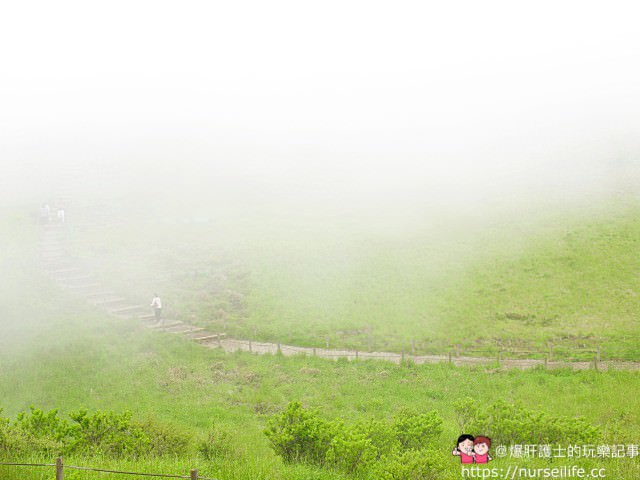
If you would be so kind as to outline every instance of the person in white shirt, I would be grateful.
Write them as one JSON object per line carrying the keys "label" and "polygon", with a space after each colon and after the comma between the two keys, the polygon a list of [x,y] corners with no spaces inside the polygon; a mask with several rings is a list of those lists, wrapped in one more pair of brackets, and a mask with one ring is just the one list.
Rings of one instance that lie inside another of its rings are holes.
{"label": "person in white shirt", "polygon": [[153,298],[150,306],[153,308],[154,312],[155,318],[158,324],[162,323],[162,303],[160,298],[157,293],[154,293],[154,297]]}

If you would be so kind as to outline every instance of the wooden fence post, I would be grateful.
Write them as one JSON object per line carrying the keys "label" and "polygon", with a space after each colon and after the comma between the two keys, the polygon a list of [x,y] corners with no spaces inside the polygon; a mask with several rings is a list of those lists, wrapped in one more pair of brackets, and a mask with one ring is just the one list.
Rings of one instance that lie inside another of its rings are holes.
{"label": "wooden fence post", "polygon": [[549,344],[549,360],[550,362],[553,361],[553,344],[551,341]]}
{"label": "wooden fence post", "polygon": [[455,345],[456,349],[456,357],[459,357],[460,355],[460,344],[457,344]]}
{"label": "wooden fence post", "polygon": [[501,361],[501,352],[502,351],[498,350],[497,355],[497,363],[498,367],[500,367]]}
{"label": "wooden fence post", "polygon": [[192,469],[190,472],[190,480],[198,480],[198,470],[196,469]]}
{"label": "wooden fence post", "polygon": [[252,342],[253,341],[249,340],[249,352],[252,352]]}
{"label": "wooden fence post", "polygon": [[452,362],[452,354],[450,350],[448,353],[448,360],[451,365]]}
{"label": "wooden fence post", "polygon": [[63,461],[62,457],[58,457],[57,459],[56,457],[56,480],[63,480],[64,476],[63,467]]}
{"label": "wooden fence post", "polygon": [[599,363],[601,359],[600,354],[600,345],[598,345],[597,348],[597,360]]}
{"label": "wooden fence post", "polygon": [[316,347],[313,347],[313,355],[315,358],[316,354]]}
{"label": "wooden fence post", "polygon": [[548,369],[548,356],[545,356],[544,359],[544,365],[545,369]]}
{"label": "wooden fence post", "polygon": [[220,333],[218,333],[218,336],[217,341],[218,347],[221,347],[221,338],[222,334]]}
{"label": "wooden fence post", "polygon": [[355,354],[356,361],[358,359],[359,355],[358,351],[356,349]]}
{"label": "wooden fence post", "polygon": [[597,356],[594,356],[594,368],[597,372],[599,368],[599,360]]}

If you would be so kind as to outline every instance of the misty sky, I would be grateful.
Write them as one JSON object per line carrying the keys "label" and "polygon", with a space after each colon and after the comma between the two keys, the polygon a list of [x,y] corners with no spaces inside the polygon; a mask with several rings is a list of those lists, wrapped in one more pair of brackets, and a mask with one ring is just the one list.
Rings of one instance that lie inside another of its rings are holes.
{"label": "misty sky", "polygon": [[0,14],[0,159],[9,169],[4,179],[22,179],[2,188],[16,191],[34,182],[34,172],[53,171],[68,163],[114,167],[125,177],[135,163],[142,169],[159,165],[214,166],[216,176],[243,177],[252,172],[261,179],[289,179],[300,186],[308,178],[337,177],[343,184],[358,183],[363,190],[377,190],[387,185],[415,188],[425,185],[450,187],[463,178],[466,186],[478,182],[490,188],[531,180],[587,176],[592,180],[602,175],[601,167],[575,167],[623,157],[637,159],[640,108],[640,31],[637,27],[640,9],[635,2],[539,1],[453,1],[449,2],[299,1],[172,2],[127,0],[104,2],[10,2]]}

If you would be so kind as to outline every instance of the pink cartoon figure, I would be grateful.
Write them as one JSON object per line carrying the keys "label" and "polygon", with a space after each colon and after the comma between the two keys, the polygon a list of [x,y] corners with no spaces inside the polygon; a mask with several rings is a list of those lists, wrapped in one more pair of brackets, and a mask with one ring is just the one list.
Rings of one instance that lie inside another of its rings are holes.
{"label": "pink cartoon figure", "polygon": [[485,464],[492,460],[492,457],[488,453],[491,445],[491,441],[488,437],[480,436],[476,436],[473,442],[473,456],[476,464]]}
{"label": "pink cartoon figure", "polygon": [[460,456],[461,462],[463,464],[470,464],[474,463],[474,450],[474,438],[472,435],[464,434],[457,439],[456,446],[453,450],[452,455],[456,456]]}

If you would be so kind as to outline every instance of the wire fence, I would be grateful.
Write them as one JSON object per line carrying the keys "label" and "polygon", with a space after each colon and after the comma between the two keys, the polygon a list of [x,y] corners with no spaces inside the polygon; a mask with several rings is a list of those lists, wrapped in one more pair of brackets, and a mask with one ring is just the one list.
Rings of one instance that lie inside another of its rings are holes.
{"label": "wire fence", "polygon": [[29,467],[35,468],[44,467],[55,468],[55,480],[64,480],[64,470],[76,470],[100,473],[108,473],[116,475],[124,475],[146,477],[169,478],[174,478],[194,480],[215,480],[217,479],[198,476],[198,469],[191,469],[188,475],[154,473],[138,472],[133,472],[81,466],[64,465],[62,457],[57,457],[55,463],[48,464],[38,463],[24,463],[0,462],[0,466]]}

